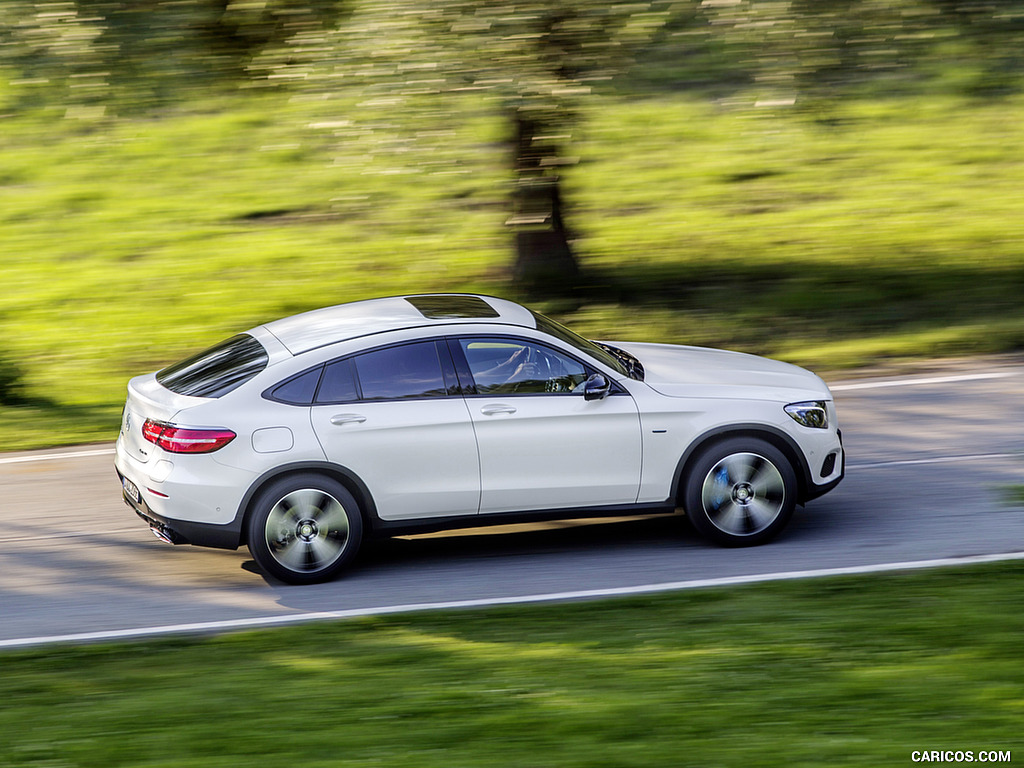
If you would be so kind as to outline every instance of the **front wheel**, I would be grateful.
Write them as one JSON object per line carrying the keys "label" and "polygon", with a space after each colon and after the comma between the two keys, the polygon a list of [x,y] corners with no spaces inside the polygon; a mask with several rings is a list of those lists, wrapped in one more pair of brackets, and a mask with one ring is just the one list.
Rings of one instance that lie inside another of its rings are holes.
{"label": "front wheel", "polygon": [[756,438],[732,438],[716,444],[704,451],[692,466],[686,479],[683,505],[689,519],[700,532],[717,543],[728,546],[747,546],[763,543],[774,537],[786,526],[795,509],[797,486],[795,471],[783,453],[766,441]]}
{"label": "front wheel", "polygon": [[296,584],[309,584],[329,580],[354,558],[362,540],[362,519],[357,502],[343,485],[330,478],[314,474],[298,474],[276,480],[261,493],[255,503],[248,521],[248,547],[257,564],[267,573],[285,582]]}

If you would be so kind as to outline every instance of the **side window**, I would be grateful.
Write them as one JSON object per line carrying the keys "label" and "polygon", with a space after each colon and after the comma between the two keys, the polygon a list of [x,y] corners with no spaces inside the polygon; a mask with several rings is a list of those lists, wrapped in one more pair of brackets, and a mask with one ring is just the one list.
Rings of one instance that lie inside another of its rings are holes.
{"label": "side window", "polygon": [[352,357],[357,374],[363,400],[377,400],[444,396],[448,393],[435,341],[427,341],[386,348]]}
{"label": "side window", "polygon": [[582,364],[572,358],[543,345],[527,341],[496,337],[464,339],[459,340],[479,394],[497,394],[520,393],[527,394],[572,392],[585,382],[588,375]]}
{"label": "side window", "polygon": [[328,364],[325,368],[316,398],[316,403],[327,403],[348,402],[358,400],[358,393],[351,359],[345,359]]}
{"label": "side window", "polygon": [[270,393],[270,398],[277,401],[293,405],[310,405],[313,401],[322,368],[317,367],[292,378],[274,388]]}

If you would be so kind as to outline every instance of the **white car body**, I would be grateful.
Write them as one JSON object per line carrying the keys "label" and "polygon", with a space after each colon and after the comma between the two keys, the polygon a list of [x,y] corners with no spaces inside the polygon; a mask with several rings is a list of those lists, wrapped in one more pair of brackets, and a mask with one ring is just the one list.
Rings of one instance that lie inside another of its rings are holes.
{"label": "white car body", "polygon": [[[272,322],[236,338],[266,364],[222,395],[177,394],[158,380],[190,375],[188,366],[131,379],[115,459],[128,503],[162,539],[232,549],[263,535],[250,521],[257,506],[279,527],[283,513],[265,496],[293,476],[318,489],[318,476],[330,479],[328,498],[344,495],[347,537],[357,539],[353,525],[382,534],[544,518],[666,511],[683,505],[696,461],[722,443],[739,445],[715,465],[716,478],[738,456],[755,468],[733,472],[732,500],[713,502],[733,516],[755,510],[762,455],[792,468],[769,480],[780,514],[831,489],[842,479],[845,462],[832,396],[821,378],[796,366],[740,353],[660,344],[614,343],[615,354],[592,354],[515,303],[489,297],[444,295],[379,299],[331,307]],[[428,356],[437,353],[446,387],[415,396],[368,400],[367,382],[390,357]],[[272,574],[290,581],[312,581],[331,576],[341,564],[315,567],[312,551],[284,564],[254,550],[257,561]],[[698,527],[726,544],[759,543],[778,532],[746,521],[729,536],[730,523]],[[212,452],[180,453],[174,440],[216,439],[218,430],[235,436]],[[518,365],[519,383],[475,386],[473,382]],[[318,546],[321,510],[316,509],[299,528]],[[321,395],[347,385],[346,375],[359,382],[352,396]],[[274,398],[291,387],[311,393],[286,403]],[[624,351],[643,364],[642,378],[618,356]],[[714,497],[712,471],[704,467],[704,499]],[[483,367],[509,351],[522,350],[505,361],[485,372]],[[305,488],[280,493],[308,494]],[[755,449],[741,450],[745,438]],[[446,314],[446,301],[458,309]]]}

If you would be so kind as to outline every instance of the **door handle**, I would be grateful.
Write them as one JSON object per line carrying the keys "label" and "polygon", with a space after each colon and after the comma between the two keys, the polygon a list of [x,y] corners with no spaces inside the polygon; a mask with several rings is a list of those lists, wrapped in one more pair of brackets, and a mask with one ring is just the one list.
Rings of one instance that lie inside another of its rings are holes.
{"label": "door handle", "polygon": [[331,417],[330,422],[334,425],[339,426],[350,423],[362,423],[366,421],[366,417],[359,414],[345,413],[343,414],[338,414]]}
{"label": "door handle", "polygon": [[518,410],[514,407],[502,404],[490,404],[482,407],[480,412],[484,415],[490,416],[500,414],[514,414]]}

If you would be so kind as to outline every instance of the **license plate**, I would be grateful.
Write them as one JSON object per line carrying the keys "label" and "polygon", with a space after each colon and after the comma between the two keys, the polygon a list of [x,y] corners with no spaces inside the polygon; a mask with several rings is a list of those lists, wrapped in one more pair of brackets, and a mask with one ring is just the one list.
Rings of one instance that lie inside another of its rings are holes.
{"label": "license plate", "polygon": [[122,480],[124,494],[130,499],[136,503],[141,503],[141,495],[137,486],[125,476]]}

